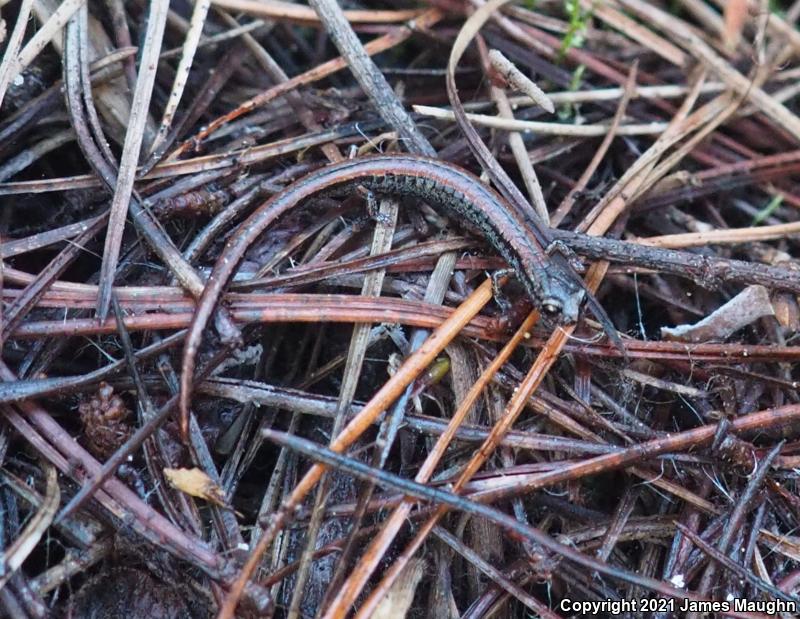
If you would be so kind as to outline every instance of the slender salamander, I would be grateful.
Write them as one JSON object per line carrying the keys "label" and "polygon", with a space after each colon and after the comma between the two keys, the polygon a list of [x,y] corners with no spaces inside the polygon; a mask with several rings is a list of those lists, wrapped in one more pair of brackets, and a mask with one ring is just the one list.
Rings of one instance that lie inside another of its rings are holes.
{"label": "slender salamander", "polygon": [[309,197],[322,193],[351,186],[362,186],[377,193],[419,198],[434,208],[444,209],[450,215],[465,219],[475,226],[504,259],[522,284],[534,305],[550,320],[558,324],[571,324],[577,321],[585,291],[575,276],[550,258],[536,239],[529,222],[492,189],[462,168],[434,159],[410,155],[391,155],[366,157],[333,164],[315,171],[273,196],[253,212],[231,236],[219,257],[199,301],[186,341],[182,365],[180,408],[182,419],[187,419],[196,356],[203,334],[218,301],[249,247],[277,219]]}

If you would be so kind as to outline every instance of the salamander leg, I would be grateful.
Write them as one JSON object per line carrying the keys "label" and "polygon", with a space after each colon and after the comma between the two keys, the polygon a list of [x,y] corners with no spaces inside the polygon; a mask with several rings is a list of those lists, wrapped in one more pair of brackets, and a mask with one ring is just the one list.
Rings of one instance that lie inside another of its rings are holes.
{"label": "salamander leg", "polygon": [[564,257],[569,263],[572,268],[578,273],[585,273],[585,268],[579,257],[567,244],[560,240],[553,240],[545,249],[546,253],[551,256],[557,253]]}
{"label": "salamander leg", "polygon": [[510,310],[512,305],[507,296],[502,290],[503,279],[515,276],[515,270],[507,268],[491,272],[490,275],[492,282],[493,296],[503,312],[505,313]]}
{"label": "salamander leg", "polygon": [[380,206],[376,194],[371,190],[367,190],[366,193],[367,211],[370,218],[380,225],[389,226],[393,224],[392,219],[380,211]]}

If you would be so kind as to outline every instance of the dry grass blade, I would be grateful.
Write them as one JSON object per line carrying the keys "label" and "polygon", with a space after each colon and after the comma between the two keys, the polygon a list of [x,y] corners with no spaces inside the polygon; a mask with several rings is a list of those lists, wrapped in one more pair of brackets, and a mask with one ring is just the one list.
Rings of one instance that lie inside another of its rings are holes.
{"label": "dry grass blade", "polygon": [[190,23],[190,27],[183,45],[181,57],[167,104],[164,110],[161,122],[156,135],[150,147],[150,152],[156,152],[164,140],[170,130],[173,119],[181,101],[192,66],[197,48],[212,0],[201,0],[195,3]]}
{"label": "dry grass blade", "polygon": [[[16,63],[16,71],[18,72],[29,66],[34,60],[49,43],[61,34],[62,29],[70,19],[84,4],[86,0],[64,0],[37,31],[19,53]],[[12,71],[12,79],[18,74]],[[37,12],[40,7],[36,7]]]}
{"label": "dry grass blade", "polygon": [[[534,132],[549,135],[554,135],[580,137],[593,137],[604,136],[611,131],[612,124],[569,125],[561,123],[500,118],[486,115],[469,113],[466,117],[476,125],[511,131],[527,132]],[[623,124],[616,129],[616,135],[657,135],[663,133],[667,125],[659,122],[640,124]],[[421,105],[414,105],[415,112],[437,119],[456,120],[453,112],[439,108]]]}
{"label": "dry grass blade", "polygon": [[17,55],[22,43],[31,10],[33,5],[33,0],[24,0],[20,7],[18,15],[11,34],[6,43],[5,49],[0,66],[0,106],[2,106],[3,100],[7,89],[9,85],[16,77],[19,71],[19,61]]}
{"label": "dry grass blade", "polygon": [[119,171],[110,208],[110,212],[101,268],[97,304],[97,313],[99,320],[104,321],[108,315],[111,299],[112,288],[116,272],[124,228],[130,202],[146,125],[149,113],[149,106],[158,65],[158,60],[168,13],[169,4],[167,0],[151,0],[143,46],[144,53],[141,58],[132,102],[129,122],[119,166]]}

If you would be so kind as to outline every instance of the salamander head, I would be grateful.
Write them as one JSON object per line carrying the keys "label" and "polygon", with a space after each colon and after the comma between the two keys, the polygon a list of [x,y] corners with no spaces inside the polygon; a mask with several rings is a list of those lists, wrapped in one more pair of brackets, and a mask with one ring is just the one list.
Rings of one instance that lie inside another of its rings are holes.
{"label": "salamander head", "polygon": [[618,332],[602,306],[598,302],[584,287],[577,274],[562,268],[557,268],[551,263],[548,268],[542,269],[536,278],[530,277],[528,271],[523,281],[530,297],[545,320],[552,324],[565,326],[577,323],[582,304],[586,303],[588,308],[598,321],[611,342],[620,352],[622,357],[627,359],[627,350]]}
{"label": "salamander head", "polygon": [[555,273],[548,276],[547,285],[543,286],[542,294],[539,298],[538,307],[544,318],[553,323],[560,325],[567,325],[576,323],[579,317],[580,308],[585,298],[585,291],[574,278],[565,273]]}

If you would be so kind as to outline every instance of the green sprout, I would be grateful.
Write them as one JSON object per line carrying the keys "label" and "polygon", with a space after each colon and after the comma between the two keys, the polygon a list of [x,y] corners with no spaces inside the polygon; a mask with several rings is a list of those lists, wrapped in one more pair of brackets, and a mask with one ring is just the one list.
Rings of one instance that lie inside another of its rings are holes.
{"label": "green sprout", "polygon": [[775,195],[763,209],[757,213],[753,219],[752,224],[754,226],[760,225],[762,223],[776,211],[783,202],[783,196],[779,195]]}
{"label": "green sprout", "polygon": [[559,58],[563,59],[566,54],[570,49],[583,47],[586,37],[586,32],[588,28],[588,21],[591,15],[591,11],[585,11],[581,9],[580,0],[565,0],[565,9],[569,18],[569,23],[568,28],[562,39],[561,46],[559,52]]}

